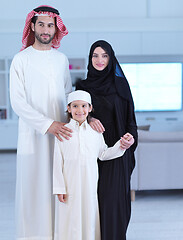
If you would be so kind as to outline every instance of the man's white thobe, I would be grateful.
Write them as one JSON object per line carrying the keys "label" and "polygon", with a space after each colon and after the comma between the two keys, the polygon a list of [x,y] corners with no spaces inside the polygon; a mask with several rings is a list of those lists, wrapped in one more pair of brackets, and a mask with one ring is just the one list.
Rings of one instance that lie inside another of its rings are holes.
{"label": "man's white thobe", "polygon": [[67,95],[72,89],[69,71],[68,60],[65,55],[54,49],[43,51],[36,50],[31,46],[14,56],[10,70],[10,96],[13,109],[19,117],[19,128],[17,154],[17,167],[16,190],[16,217],[17,239],[26,240],[53,240],[54,210],[54,201],[52,193],[52,167],[54,143],[54,136],[46,132],[54,120],[65,122],[66,99]]}
{"label": "man's white thobe", "polygon": [[93,130],[86,120],[80,127],[78,122],[72,119],[66,126],[73,130],[72,137],[69,141],[65,139],[62,143],[55,138],[54,164],[53,169],[53,194],[68,194],[68,198],[66,203],[61,203],[56,197],[56,211],[55,234],[55,240],[100,240],[100,230],[97,193],[98,171],[97,158],[101,160],[109,160],[123,155],[125,151],[120,148],[120,140],[113,147],[108,148],[104,141],[103,135]]}

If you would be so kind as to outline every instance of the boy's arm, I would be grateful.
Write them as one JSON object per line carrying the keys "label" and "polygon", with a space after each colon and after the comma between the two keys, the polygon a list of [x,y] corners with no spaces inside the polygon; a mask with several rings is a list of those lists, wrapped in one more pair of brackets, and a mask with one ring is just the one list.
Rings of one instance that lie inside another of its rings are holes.
{"label": "boy's arm", "polygon": [[109,147],[106,145],[102,134],[100,134],[101,136],[101,145],[98,158],[101,160],[110,160],[121,156],[125,153],[125,149],[123,149],[121,148],[122,144],[122,140],[117,141],[115,145],[113,147]]}
{"label": "boy's arm", "polygon": [[61,151],[59,144],[60,145],[59,139],[58,141],[56,137],[55,139],[54,153],[53,162],[53,194],[66,194],[66,189],[65,182],[63,174],[63,170],[64,160]]}

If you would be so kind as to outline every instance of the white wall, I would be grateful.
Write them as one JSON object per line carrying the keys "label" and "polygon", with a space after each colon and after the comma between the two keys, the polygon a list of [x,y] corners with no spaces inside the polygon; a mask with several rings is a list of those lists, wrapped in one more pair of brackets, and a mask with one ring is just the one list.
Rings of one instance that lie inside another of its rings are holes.
{"label": "white wall", "polygon": [[[69,56],[74,56],[87,57],[90,45],[95,41],[99,39],[105,39],[111,43],[117,55],[132,56],[137,55],[141,56],[154,55],[161,55],[168,56],[172,55],[183,56],[183,0],[177,0],[114,0],[110,2],[103,0],[100,1],[96,0],[89,1],[81,0],[75,1],[45,0],[44,3],[53,6],[59,10],[62,18],[70,33],[62,40],[62,44],[60,50]],[[21,42],[22,32],[26,15],[34,8],[42,4],[44,2],[39,0],[25,1],[21,0],[11,1],[1,1],[0,28],[0,57],[9,56],[13,56],[21,48]],[[140,122],[145,122],[146,117],[161,119],[170,118],[172,115],[178,118],[183,126],[183,112],[179,113],[157,113],[141,114],[137,116]]]}
{"label": "white wall", "polygon": [[[69,31],[69,35],[64,38],[62,50],[69,55],[88,54],[88,49],[92,42],[98,39],[105,39],[111,42],[115,50],[116,54],[132,55],[165,54],[183,54],[183,49],[182,45],[183,39],[183,0],[127,0],[113,0],[111,3],[104,0],[99,1],[95,0],[91,1],[80,0],[76,1],[72,1],[45,0],[44,3],[55,7],[59,9],[62,18]],[[43,1],[37,0],[27,1],[19,0],[13,1],[8,0],[1,3],[0,26],[0,56],[5,56],[14,55],[19,49],[21,45],[20,41],[25,20],[27,13],[37,6],[41,5]],[[83,45],[83,49],[77,47]]]}
{"label": "white wall", "polygon": [[[55,7],[59,9],[62,18],[69,31],[69,35],[63,40],[63,46],[61,49],[68,55],[88,54],[88,49],[92,42],[98,39],[105,39],[111,42],[115,50],[116,54],[132,55],[165,54],[183,54],[183,49],[182,45],[183,39],[183,0],[127,0],[113,0],[111,3],[104,0],[99,1],[95,0],[91,1],[80,0],[71,2],[72,1],[45,0],[44,3]],[[0,56],[7,56],[14,55],[19,49],[21,45],[20,42],[26,16],[32,9],[42,4],[40,0],[25,1],[21,0],[12,1],[8,0],[1,3],[0,26]],[[83,49],[77,47],[83,45]]]}

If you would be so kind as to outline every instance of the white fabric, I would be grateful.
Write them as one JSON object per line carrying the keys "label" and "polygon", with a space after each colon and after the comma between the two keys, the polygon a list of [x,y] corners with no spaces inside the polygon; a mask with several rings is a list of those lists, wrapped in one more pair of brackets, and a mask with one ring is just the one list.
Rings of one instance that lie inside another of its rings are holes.
{"label": "white fabric", "polygon": [[97,161],[98,156],[102,160],[107,160],[121,156],[125,153],[120,147],[120,140],[112,148],[107,148],[102,134],[94,131],[86,121],[81,126],[73,119],[66,126],[73,130],[72,137],[69,141],[67,140],[60,142],[56,139],[54,155],[53,178],[53,194],[68,194],[68,203],[61,203],[56,197],[56,205],[55,240],[100,240],[100,230],[98,206],[97,193],[98,170]]}
{"label": "white fabric", "polygon": [[52,240],[53,228],[53,216],[54,199],[52,193],[52,166],[54,142],[54,137],[50,134],[46,133],[48,129],[54,120],[59,121],[65,121],[66,100],[66,96],[72,90],[67,57],[61,53],[53,49],[45,51],[36,50],[31,46],[16,55],[12,62],[10,70],[10,95],[12,107],[19,117],[19,129],[17,153],[17,167],[16,190],[16,215],[17,239],[26,240]]}
{"label": "white fabric", "polygon": [[49,14],[43,13],[39,13],[35,14],[35,16],[49,16]]}
{"label": "white fabric", "polygon": [[81,90],[77,90],[77,91],[72,92],[68,95],[68,99],[67,104],[72,103],[70,102],[81,100],[86,102],[90,104],[91,104],[91,97],[89,93],[85,91]]}

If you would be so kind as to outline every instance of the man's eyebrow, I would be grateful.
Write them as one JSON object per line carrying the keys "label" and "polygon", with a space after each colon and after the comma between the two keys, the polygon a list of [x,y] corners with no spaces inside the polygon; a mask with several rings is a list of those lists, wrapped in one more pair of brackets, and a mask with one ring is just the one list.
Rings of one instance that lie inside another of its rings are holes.
{"label": "man's eyebrow", "polygon": [[[45,24],[47,23],[40,21],[38,21],[38,25],[40,23]],[[47,24],[49,25],[53,25],[55,24],[51,22],[49,23]]]}

